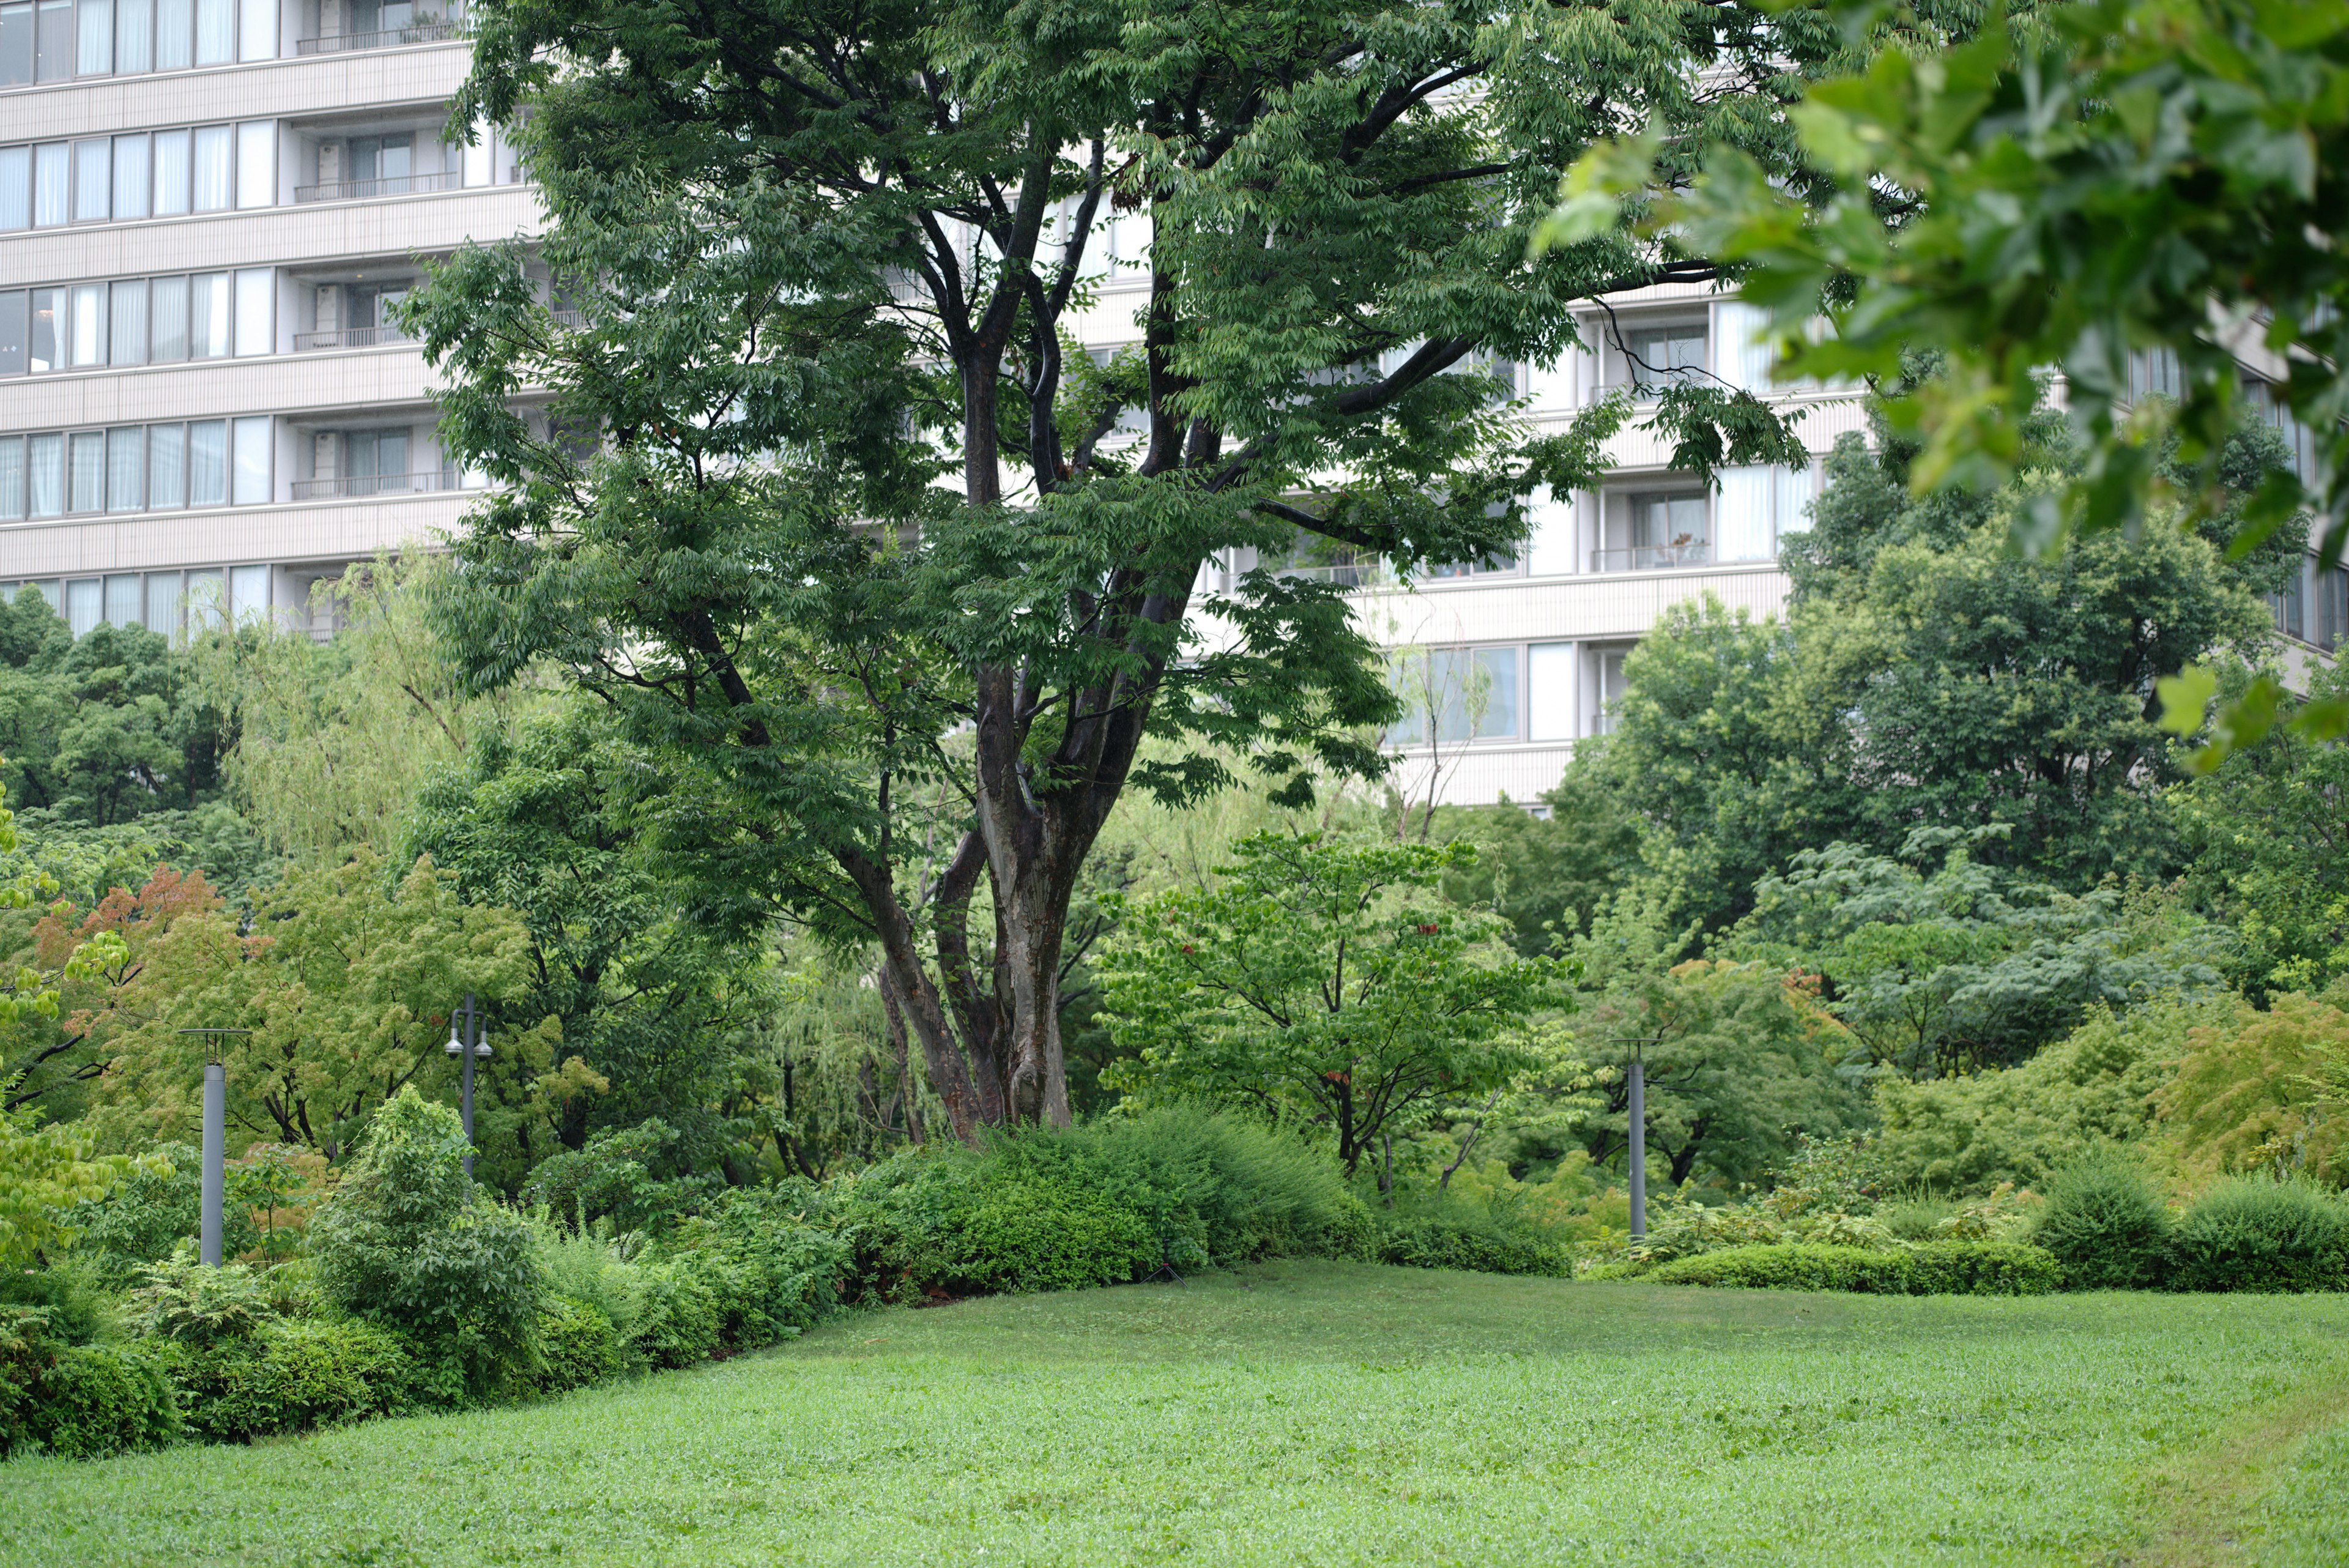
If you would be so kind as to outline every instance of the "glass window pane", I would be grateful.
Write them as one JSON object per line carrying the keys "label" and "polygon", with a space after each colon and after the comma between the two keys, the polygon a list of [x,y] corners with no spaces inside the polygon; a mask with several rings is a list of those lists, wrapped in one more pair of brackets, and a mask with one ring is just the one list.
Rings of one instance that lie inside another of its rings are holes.
{"label": "glass window pane", "polygon": [[116,6],[115,68],[118,73],[141,73],[151,69],[153,50],[153,0],[119,0]]}
{"label": "glass window pane", "polygon": [[28,351],[28,369],[35,373],[54,370],[61,366],[60,341],[64,326],[63,318],[65,290],[54,288],[31,290],[30,323],[31,327]]}
{"label": "glass window pane", "polygon": [[272,421],[265,417],[239,419],[233,421],[233,502],[237,505],[265,504],[273,499],[271,489],[271,452]]}
{"label": "glass window pane", "polygon": [[90,513],[103,510],[105,470],[105,438],[102,431],[76,432],[68,437],[67,463],[67,510],[73,513]]}
{"label": "glass window pane", "polygon": [[35,518],[55,516],[62,514],[64,498],[64,438],[57,433],[29,436],[27,443],[27,514]]}
{"label": "glass window pane", "polygon": [[85,76],[111,74],[113,67],[113,0],[79,0],[76,62],[77,74]]}
{"label": "glass window pane", "polygon": [[150,167],[150,138],[142,134],[113,138],[113,215],[117,220],[138,219],[149,216]]}
{"label": "glass window pane", "polygon": [[227,63],[233,54],[234,14],[230,0],[195,0],[195,63],[200,66]]}
{"label": "glass window pane", "polygon": [[192,136],[191,202],[193,212],[226,211],[233,202],[233,130],[228,125],[195,129]]}
{"label": "glass window pane", "polygon": [[229,275],[217,273],[193,275],[190,280],[191,298],[190,321],[190,358],[222,358],[229,352]]}
{"label": "glass window pane", "polygon": [[1491,739],[1515,739],[1518,733],[1518,664],[1516,648],[1477,649],[1475,655],[1475,675],[1472,694],[1476,737]]}
{"label": "glass window pane", "polygon": [[184,68],[191,63],[192,34],[193,30],[191,0],[157,0],[155,67],[163,70]]}
{"label": "glass window pane", "polygon": [[1575,682],[1576,644],[1563,642],[1532,644],[1527,650],[1527,688],[1526,691],[1527,739],[1537,742],[1575,739],[1576,724]]}
{"label": "glass window pane", "polygon": [[246,269],[235,274],[236,296],[234,312],[235,354],[240,357],[268,354],[274,350],[274,274],[268,269]]}
{"label": "glass window pane", "polygon": [[106,362],[107,304],[107,285],[78,285],[70,291],[69,321],[69,363],[75,367],[101,365]]}
{"label": "glass window pane", "polygon": [[178,423],[150,426],[148,431],[148,504],[151,510],[174,510],[186,504],[186,427]]}
{"label": "glass window pane", "polygon": [[472,128],[473,140],[463,147],[461,153],[461,175],[463,185],[469,188],[485,186],[492,182],[492,128],[485,117],[476,120]]}
{"label": "glass window pane", "polygon": [[107,511],[123,512],[145,509],[146,450],[144,426],[117,428],[108,432]]}
{"label": "glass window pane", "polygon": [[97,577],[67,581],[64,586],[64,614],[71,635],[78,639],[87,634],[98,624],[101,608],[101,582]]}
{"label": "glass window pane", "polygon": [[71,0],[41,0],[38,5],[36,79],[46,82],[67,79],[73,73],[73,13]]}
{"label": "glass window pane", "polygon": [[142,364],[147,361],[148,316],[148,286],[145,280],[131,280],[114,283],[110,287],[109,363],[119,366]]}
{"label": "glass window pane", "polygon": [[28,310],[29,294],[24,290],[0,292],[0,375],[22,375],[27,371]]}
{"label": "glass window pane", "polygon": [[278,52],[279,0],[243,0],[239,29],[240,58],[244,61],[257,61],[276,58]]}
{"label": "glass window pane", "polygon": [[29,226],[32,221],[32,182],[31,149],[20,146],[0,150],[0,231],[20,230]]}
{"label": "glass window pane", "polygon": [[34,226],[53,226],[67,222],[70,192],[69,180],[70,149],[65,142],[43,144],[34,151],[33,219]]}
{"label": "glass window pane", "polygon": [[104,221],[110,216],[110,146],[106,139],[90,139],[74,143],[75,184],[73,222]]}
{"label": "glass window pane", "polygon": [[103,618],[106,622],[121,627],[134,627],[141,624],[141,583],[138,574],[120,574],[103,578]]}
{"label": "glass window pane", "polygon": [[176,632],[180,627],[181,586],[179,572],[148,573],[144,581],[144,606],[142,622],[148,629],[168,635]]}
{"label": "glass window pane", "polygon": [[189,358],[189,289],[187,277],[177,276],[154,280],[151,286],[150,323],[150,358],[159,363],[176,362]]}
{"label": "glass window pane", "polygon": [[181,214],[190,211],[191,182],[191,131],[181,130],[157,132],[153,139],[152,159],[154,170],[153,214],[160,216]]}
{"label": "glass window pane", "polygon": [[34,7],[28,1],[20,4],[0,5],[0,86],[25,85],[34,80]]}
{"label": "glass window pane", "polygon": [[237,623],[243,624],[265,615],[269,607],[269,568],[265,566],[240,566],[230,569],[228,589],[229,610]]}
{"label": "glass window pane", "polygon": [[274,120],[241,123],[237,130],[238,188],[236,203],[240,210],[274,206],[277,197],[275,165],[276,130]]}
{"label": "glass window pane", "polygon": [[206,571],[191,571],[187,574],[184,591],[188,624],[191,628],[211,628],[220,625],[226,595],[223,574],[216,569]]}
{"label": "glass window pane", "polygon": [[223,504],[227,495],[226,426],[224,421],[194,421],[188,426],[188,504],[194,506]]}
{"label": "glass window pane", "polygon": [[26,507],[25,438],[21,437],[0,438],[0,519],[15,520],[24,518]]}

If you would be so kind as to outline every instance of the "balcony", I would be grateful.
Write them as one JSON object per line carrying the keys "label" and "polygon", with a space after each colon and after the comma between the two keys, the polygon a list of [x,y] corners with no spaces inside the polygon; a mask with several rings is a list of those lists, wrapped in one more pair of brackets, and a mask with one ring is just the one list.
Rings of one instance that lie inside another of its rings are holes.
{"label": "balcony", "polygon": [[1657,545],[1642,545],[1619,549],[1599,549],[1592,552],[1592,572],[1600,574],[1672,569],[1713,565],[1713,556],[1709,541],[1702,540]]}
{"label": "balcony", "polygon": [[305,56],[397,47],[456,39],[464,36],[463,24],[453,20],[436,18],[419,21],[398,29],[360,34],[346,34],[297,40],[296,54]]}
{"label": "balcony", "polygon": [[439,470],[401,474],[356,475],[295,481],[292,485],[292,500],[298,501],[429,493],[460,488],[456,474]]}
{"label": "balcony", "polygon": [[413,338],[398,326],[350,327],[334,330],[299,332],[294,335],[294,352],[303,352],[343,348],[358,348],[414,342]]}
{"label": "balcony", "polygon": [[459,175],[443,171],[295,187],[295,203],[368,199],[438,191],[457,187]]}

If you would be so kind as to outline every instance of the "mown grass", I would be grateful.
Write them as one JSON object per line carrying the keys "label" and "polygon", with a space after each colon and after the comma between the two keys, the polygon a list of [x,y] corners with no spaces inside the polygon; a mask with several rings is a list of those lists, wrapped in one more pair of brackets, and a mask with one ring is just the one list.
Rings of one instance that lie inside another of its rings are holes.
{"label": "mown grass", "polygon": [[15,1563],[2025,1563],[2120,1561],[2159,1526],[2154,1469],[2259,1420],[2261,1410],[2349,1382],[2349,1299],[2098,1296],[2027,1300],[1887,1299],[1691,1291],[1293,1263],[1164,1285],[849,1316],[781,1351],[592,1392],[541,1407],[378,1424],[257,1449],[183,1449],[89,1466],[36,1459],[0,1469],[0,1561]]}

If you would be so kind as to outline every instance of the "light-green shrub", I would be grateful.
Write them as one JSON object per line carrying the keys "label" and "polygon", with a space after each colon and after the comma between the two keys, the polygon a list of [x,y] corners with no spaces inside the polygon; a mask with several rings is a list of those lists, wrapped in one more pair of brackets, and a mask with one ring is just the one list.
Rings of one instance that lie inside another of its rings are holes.
{"label": "light-green shrub", "polygon": [[2059,1274],[2054,1260],[2033,1247],[2003,1241],[1941,1241],[1909,1248],[1878,1250],[1803,1243],[1739,1247],[1681,1259],[1657,1268],[1646,1277],[1654,1283],[1713,1287],[1849,1292],[1877,1294],[2037,1294],[2054,1289]]}
{"label": "light-green shrub", "polygon": [[556,1394],[605,1381],[624,1370],[629,1359],[624,1343],[610,1319],[595,1305],[552,1294],[541,1303],[538,1335],[540,1359],[533,1376],[533,1385],[542,1394]]}

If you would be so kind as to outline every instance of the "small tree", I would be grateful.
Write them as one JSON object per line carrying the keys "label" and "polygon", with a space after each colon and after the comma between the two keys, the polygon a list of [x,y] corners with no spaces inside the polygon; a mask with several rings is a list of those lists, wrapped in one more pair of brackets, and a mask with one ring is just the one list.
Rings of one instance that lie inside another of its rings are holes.
{"label": "small tree", "polygon": [[465,1393],[502,1387],[528,1365],[534,1352],[536,1311],[545,1287],[527,1229],[520,1220],[488,1199],[463,1169],[464,1136],[456,1112],[423,1099],[410,1084],[383,1106],[371,1126],[363,1151],[311,1225],[311,1250],[321,1291],[332,1304],[414,1335],[439,1354]]}
{"label": "small tree", "polygon": [[[1240,840],[1217,888],[1172,891],[1136,906],[1102,962],[1111,1032],[1139,1058],[1118,1068],[1118,1086],[1256,1106],[1278,1113],[1305,1112],[1331,1128],[1350,1174],[1368,1149],[1388,1147],[1397,1122],[1441,1099],[1491,1091],[1527,1063],[1506,1039],[1512,1025],[1562,998],[1558,963],[1512,956],[1499,919],[1448,906],[1434,890],[1445,870],[1473,861],[1474,846],[1344,843],[1267,832]],[[1381,1164],[1381,1190],[1392,1185],[1392,1157]]]}

